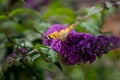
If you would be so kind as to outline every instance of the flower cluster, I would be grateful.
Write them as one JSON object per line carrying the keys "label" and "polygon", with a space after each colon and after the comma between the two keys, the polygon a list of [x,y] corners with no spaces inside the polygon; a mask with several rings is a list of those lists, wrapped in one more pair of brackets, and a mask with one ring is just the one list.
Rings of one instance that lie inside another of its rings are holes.
{"label": "flower cluster", "polygon": [[17,48],[14,52],[7,56],[0,64],[0,73],[4,73],[8,68],[13,66],[13,65],[17,64],[17,65],[21,63],[21,60],[25,59],[25,57],[26,57],[29,50],[27,49],[29,48],[23,47],[19,48]]}
{"label": "flower cluster", "polygon": [[[44,45],[48,45],[52,47],[51,48],[59,53],[62,57],[62,61],[63,63],[71,65],[78,64],[81,62],[85,63],[89,61],[91,63],[95,61],[96,57],[101,57],[103,53],[104,54],[108,53],[108,51],[112,49],[119,48],[120,46],[120,38],[119,38],[112,36],[107,36],[103,35],[97,36],[93,36],[92,34],[82,33],[77,32],[74,30],[72,30],[67,37],[65,41],[63,41],[56,39],[52,39],[50,40],[45,38],[43,39],[43,43]],[[56,25],[52,25],[44,35],[45,36],[55,31],[59,31],[60,29],[64,29],[66,28],[65,24],[64,26],[59,24],[54,24]]]}
{"label": "flower cluster", "polygon": [[8,56],[7,57],[6,59],[9,63],[10,59],[14,59],[18,57],[22,57],[23,58],[27,56],[28,50],[26,47],[21,47],[23,48],[19,48],[17,49],[12,53]]}

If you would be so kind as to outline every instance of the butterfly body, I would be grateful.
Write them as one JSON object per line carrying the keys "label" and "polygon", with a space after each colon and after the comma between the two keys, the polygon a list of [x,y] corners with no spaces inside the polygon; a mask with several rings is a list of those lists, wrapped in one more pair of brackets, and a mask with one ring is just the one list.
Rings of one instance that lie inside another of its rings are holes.
{"label": "butterfly body", "polygon": [[46,36],[49,38],[52,39],[59,39],[63,41],[67,39],[66,38],[71,31],[72,29],[73,31],[73,28],[78,24],[76,23],[75,23],[71,25],[65,29],[61,29],[60,31],[56,31]]}

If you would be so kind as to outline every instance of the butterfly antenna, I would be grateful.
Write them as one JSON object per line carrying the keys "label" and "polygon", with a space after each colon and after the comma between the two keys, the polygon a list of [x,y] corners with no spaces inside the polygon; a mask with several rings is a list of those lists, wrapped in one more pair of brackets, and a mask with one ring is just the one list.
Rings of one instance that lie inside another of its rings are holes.
{"label": "butterfly antenna", "polygon": [[76,26],[77,26],[79,22],[76,22],[70,25],[71,29],[72,29]]}

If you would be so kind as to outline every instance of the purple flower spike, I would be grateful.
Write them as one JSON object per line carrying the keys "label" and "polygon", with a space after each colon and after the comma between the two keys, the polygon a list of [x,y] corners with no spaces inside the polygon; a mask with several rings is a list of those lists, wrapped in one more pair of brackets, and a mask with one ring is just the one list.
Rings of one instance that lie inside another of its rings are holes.
{"label": "purple flower spike", "polygon": [[27,53],[28,52],[27,48],[21,48],[17,49],[17,52],[19,52],[23,54]]}
{"label": "purple flower spike", "polygon": [[[108,53],[108,51],[116,48],[120,48],[120,38],[119,38],[112,36],[108,36],[102,35],[98,36],[94,36],[91,34],[83,33],[79,33],[74,30],[72,30],[67,37],[68,38],[64,41],[59,40],[55,39],[51,39],[49,43],[49,39],[43,39],[43,44],[46,45],[51,46],[52,49],[56,51],[60,54],[62,58],[62,62],[69,65],[79,64],[81,62],[85,63],[88,62],[93,63],[96,59],[96,57],[100,57],[99,58],[104,54]],[[45,36],[55,31],[59,31],[59,30],[67,28],[65,27],[67,26],[62,26],[59,24],[54,24],[56,25],[52,25],[44,35]]]}
{"label": "purple flower spike", "polygon": [[18,52],[19,53],[24,57],[27,55],[28,51],[28,49],[24,47],[22,48],[15,49],[17,50],[15,51],[17,55]]}

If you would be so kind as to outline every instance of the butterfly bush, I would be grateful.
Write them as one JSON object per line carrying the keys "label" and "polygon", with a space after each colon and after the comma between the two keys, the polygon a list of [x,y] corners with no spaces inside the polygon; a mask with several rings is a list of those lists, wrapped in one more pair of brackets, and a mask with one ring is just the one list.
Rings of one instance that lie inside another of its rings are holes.
{"label": "butterfly bush", "polygon": [[[85,33],[81,33],[77,32],[74,30],[72,30],[67,37],[65,41],[63,41],[56,39],[49,39],[44,37],[43,42],[44,46],[45,45],[51,46],[52,49],[56,51],[61,55],[62,61],[63,63],[71,65],[78,64],[81,62],[85,63],[88,62],[93,63],[97,57],[99,58],[104,54],[108,53],[108,51],[113,49],[118,48],[120,47],[120,38],[112,36],[107,36],[103,35],[95,36],[91,34]],[[48,36],[47,35],[54,32],[55,31],[61,31],[59,30],[64,29],[67,27],[64,25],[59,24],[55,24],[51,26],[45,34],[44,32],[44,36]]]}

